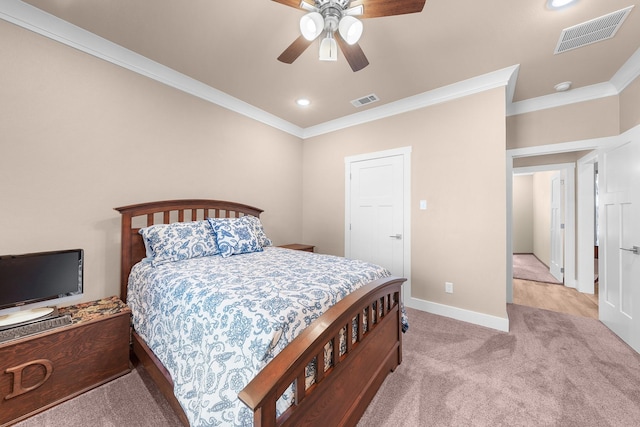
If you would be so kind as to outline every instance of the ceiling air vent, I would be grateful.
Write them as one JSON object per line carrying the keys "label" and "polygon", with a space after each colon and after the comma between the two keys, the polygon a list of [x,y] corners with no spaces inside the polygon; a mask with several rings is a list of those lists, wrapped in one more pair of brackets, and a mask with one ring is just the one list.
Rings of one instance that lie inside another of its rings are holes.
{"label": "ceiling air vent", "polygon": [[634,6],[631,6],[626,8],[563,30],[554,53],[557,54],[581,47],[614,37],[616,33]]}
{"label": "ceiling air vent", "polygon": [[355,107],[359,107],[370,104],[371,103],[379,101],[379,99],[376,94],[371,94],[356,100],[352,100],[351,102]]}

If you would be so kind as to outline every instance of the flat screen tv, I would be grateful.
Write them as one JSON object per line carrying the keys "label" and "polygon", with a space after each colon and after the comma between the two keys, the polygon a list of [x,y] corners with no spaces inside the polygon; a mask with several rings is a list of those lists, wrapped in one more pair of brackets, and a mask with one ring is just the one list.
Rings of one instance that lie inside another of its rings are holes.
{"label": "flat screen tv", "polygon": [[[72,296],[81,295],[83,291],[83,260],[84,254],[82,249],[72,249],[16,255],[6,255],[0,256],[0,326],[24,322],[50,314],[55,309],[48,307],[40,307],[44,305],[56,304]],[[11,308],[15,310],[5,310]]]}

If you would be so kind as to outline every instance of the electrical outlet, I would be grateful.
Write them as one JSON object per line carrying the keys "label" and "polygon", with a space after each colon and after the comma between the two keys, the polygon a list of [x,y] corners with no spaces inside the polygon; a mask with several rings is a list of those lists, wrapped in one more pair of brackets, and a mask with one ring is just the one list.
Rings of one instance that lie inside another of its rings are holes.
{"label": "electrical outlet", "polygon": [[449,282],[445,282],[445,292],[448,293],[453,293],[453,283]]}

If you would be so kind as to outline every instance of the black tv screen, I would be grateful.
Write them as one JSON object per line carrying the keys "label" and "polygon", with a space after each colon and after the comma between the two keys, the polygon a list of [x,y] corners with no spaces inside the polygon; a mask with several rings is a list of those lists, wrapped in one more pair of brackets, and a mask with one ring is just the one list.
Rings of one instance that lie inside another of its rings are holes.
{"label": "black tv screen", "polygon": [[8,255],[0,256],[0,309],[19,306],[32,303],[74,295],[81,294],[83,286],[83,249],[74,249],[18,255]]}

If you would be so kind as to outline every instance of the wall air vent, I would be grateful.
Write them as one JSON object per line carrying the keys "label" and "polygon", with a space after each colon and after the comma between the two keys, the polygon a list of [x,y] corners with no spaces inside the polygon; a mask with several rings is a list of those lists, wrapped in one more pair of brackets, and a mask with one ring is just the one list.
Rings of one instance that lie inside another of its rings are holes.
{"label": "wall air vent", "polygon": [[571,27],[563,30],[554,53],[557,54],[581,47],[614,37],[624,21],[631,11],[634,6],[629,7]]}
{"label": "wall air vent", "polygon": [[376,94],[371,94],[366,96],[359,99],[353,100],[351,102],[355,107],[359,107],[370,104],[371,103],[379,101],[379,99]]}

